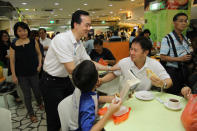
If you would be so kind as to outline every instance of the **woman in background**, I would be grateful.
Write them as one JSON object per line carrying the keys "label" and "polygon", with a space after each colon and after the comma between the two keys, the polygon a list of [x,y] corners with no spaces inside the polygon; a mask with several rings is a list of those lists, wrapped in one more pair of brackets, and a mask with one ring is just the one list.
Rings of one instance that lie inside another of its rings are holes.
{"label": "woman in background", "polygon": [[[0,33],[0,60],[2,63],[4,67],[4,68],[8,68],[8,74],[7,74],[8,76],[11,75],[9,61],[9,53],[8,55],[9,47],[11,42],[10,41],[10,37],[7,31],[5,30],[1,30]],[[13,95],[15,99],[16,104],[17,103],[21,103],[22,102],[17,93],[17,91],[15,91],[12,93],[10,94]]]}

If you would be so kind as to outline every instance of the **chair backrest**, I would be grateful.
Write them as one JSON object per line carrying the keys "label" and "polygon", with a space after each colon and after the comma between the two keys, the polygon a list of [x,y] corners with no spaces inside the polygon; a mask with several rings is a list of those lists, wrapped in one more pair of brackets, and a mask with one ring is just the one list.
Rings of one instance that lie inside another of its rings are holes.
{"label": "chair backrest", "polygon": [[12,131],[12,127],[11,116],[11,112],[8,110],[4,108],[0,108],[0,131]]}
{"label": "chair backrest", "polygon": [[58,106],[58,111],[61,124],[61,130],[64,131],[69,131],[69,121],[72,109],[72,95],[71,95],[67,97],[60,102]]}

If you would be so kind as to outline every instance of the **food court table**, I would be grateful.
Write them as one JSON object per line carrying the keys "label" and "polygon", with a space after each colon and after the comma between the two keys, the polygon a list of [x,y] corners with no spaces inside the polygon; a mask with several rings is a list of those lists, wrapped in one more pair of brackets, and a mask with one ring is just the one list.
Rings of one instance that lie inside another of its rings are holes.
{"label": "food court table", "polygon": [[175,98],[179,100],[180,100],[182,106],[182,110],[175,111],[168,109],[164,106],[164,104],[159,103],[156,99],[149,101],[143,101],[136,98],[134,93],[132,98],[128,100],[123,103],[124,106],[131,107],[131,111],[127,120],[123,122],[118,125],[115,125],[111,119],[105,126],[106,131],[185,131],[180,119],[182,112],[187,102],[184,98],[170,94],[157,92],[153,92],[154,96],[160,98],[164,101],[166,101],[170,98]]}

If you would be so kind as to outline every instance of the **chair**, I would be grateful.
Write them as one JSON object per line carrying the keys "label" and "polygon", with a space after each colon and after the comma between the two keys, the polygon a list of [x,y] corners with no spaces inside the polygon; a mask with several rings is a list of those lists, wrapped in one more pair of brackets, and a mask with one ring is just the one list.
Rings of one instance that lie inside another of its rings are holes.
{"label": "chair", "polygon": [[12,131],[12,127],[11,116],[11,112],[9,110],[2,108],[0,108],[0,131]]}
{"label": "chair", "polygon": [[58,106],[58,111],[60,119],[61,125],[61,130],[64,131],[69,131],[69,121],[72,109],[72,95],[71,95],[67,97],[60,102]]}
{"label": "chair", "polygon": [[7,95],[8,95],[17,90],[17,88],[15,88],[10,91],[4,93],[0,93],[0,96],[3,96],[4,100],[5,107],[8,109],[9,109],[9,103],[8,105]]}

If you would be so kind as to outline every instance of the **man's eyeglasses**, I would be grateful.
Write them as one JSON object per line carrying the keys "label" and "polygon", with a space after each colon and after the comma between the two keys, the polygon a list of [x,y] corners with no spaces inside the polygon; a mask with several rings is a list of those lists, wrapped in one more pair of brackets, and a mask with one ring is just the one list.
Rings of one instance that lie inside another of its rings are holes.
{"label": "man's eyeglasses", "polygon": [[188,20],[177,20],[177,22],[182,23],[188,23]]}

